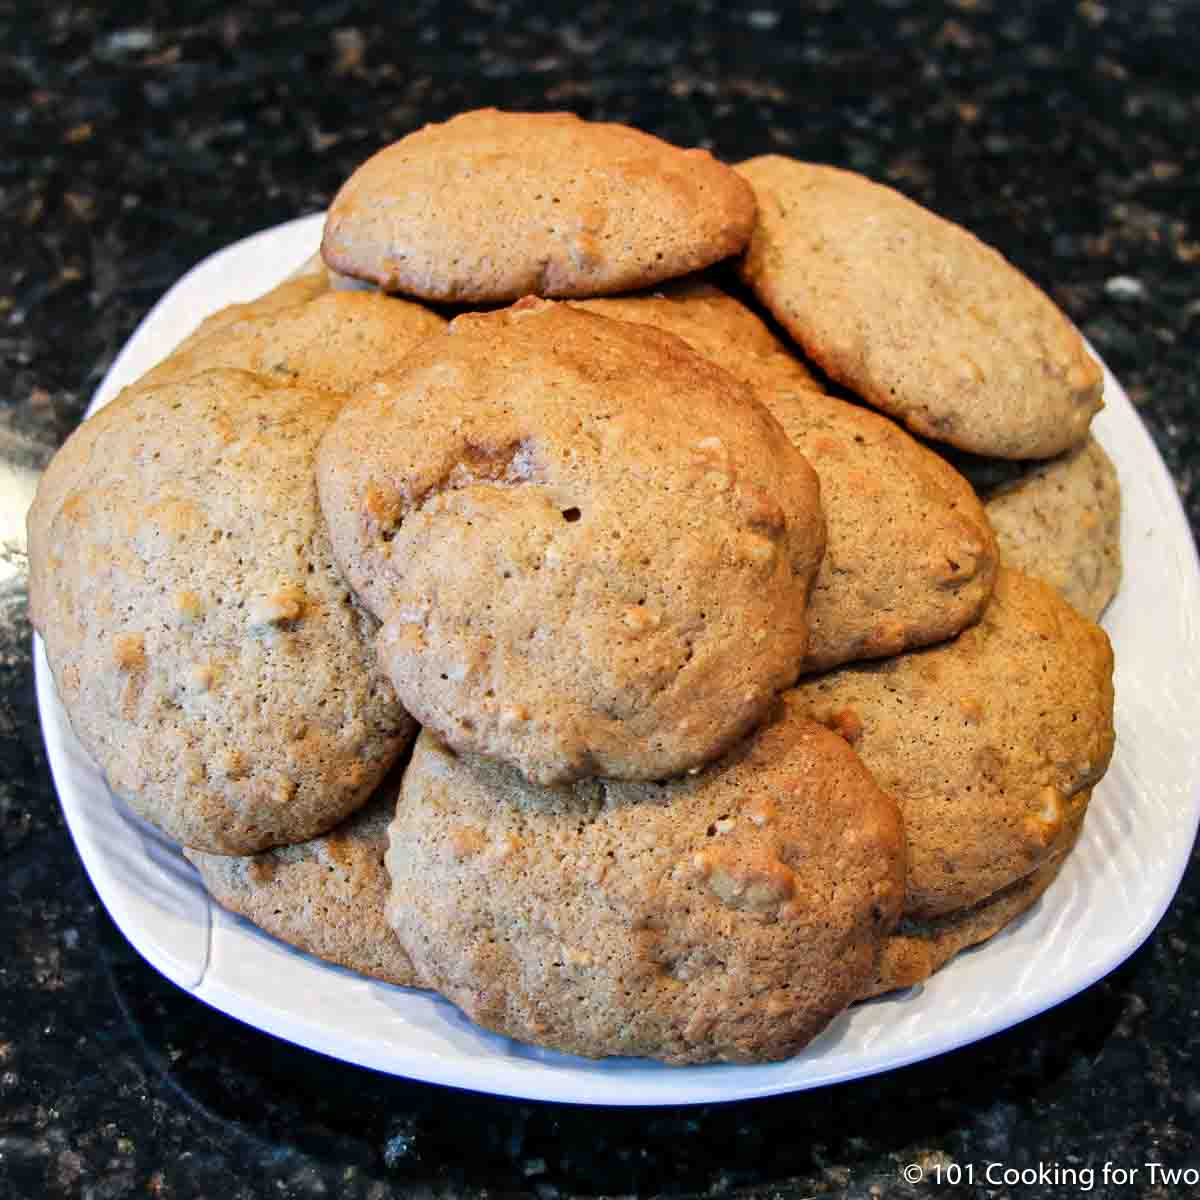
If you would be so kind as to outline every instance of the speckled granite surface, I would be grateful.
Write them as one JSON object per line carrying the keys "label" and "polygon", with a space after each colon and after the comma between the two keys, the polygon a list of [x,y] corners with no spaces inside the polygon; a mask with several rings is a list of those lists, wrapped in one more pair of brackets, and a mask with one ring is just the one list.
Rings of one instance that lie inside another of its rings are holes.
{"label": "speckled granite surface", "polygon": [[[66,833],[47,772],[32,694],[21,524],[35,474],[78,419],[92,389],[146,308],[193,262],[235,237],[324,206],[347,171],[382,142],[467,106],[570,107],[584,115],[622,120],[733,159],[773,148],[850,165],[892,182],[989,239],[1053,292],[1125,382],[1177,479],[1195,532],[1200,516],[1200,278],[1199,7],[1194,3],[920,3],[580,6],[414,3],[396,16],[347,0],[291,8],[269,4],[0,5],[0,347],[5,381],[0,403],[0,1197],[266,1197],[646,1193],[1060,1197],[1081,1189],[1053,1181],[988,1186],[977,1175],[982,1163],[1200,1167],[1198,871],[1194,863],[1164,923],[1130,962],[1073,1001],[981,1045],[876,1079],[774,1100],[676,1111],[568,1109],[467,1095],[375,1075],[287,1046],[202,1007],[144,966],[99,906]],[[1142,1168],[1130,1184],[1096,1180],[1091,1195],[1187,1195]],[[936,1188],[934,1166],[976,1164],[976,1184]],[[905,1183],[902,1166],[923,1163],[926,1183]]]}

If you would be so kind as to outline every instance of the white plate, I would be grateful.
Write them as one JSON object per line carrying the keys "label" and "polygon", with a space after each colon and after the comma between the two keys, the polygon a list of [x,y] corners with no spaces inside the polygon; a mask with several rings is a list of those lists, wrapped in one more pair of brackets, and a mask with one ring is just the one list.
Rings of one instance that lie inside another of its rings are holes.
{"label": "white plate", "polygon": [[[795,1059],[773,1065],[670,1068],[640,1060],[589,1061],[527,1047],[480,1031],[436,997],[367,980],[294,951],[211,903],[198,877],[174,847],[117,802],[73,736],[55,693],[40,641],[35,648],[38,696],[49,757],[67,820],[86,869],[115,922],[149,963],[202,1001],[274,1035],[339,1058],[395,1074],[492,1093],[569,1102],[635,1105],[713,1102],[792,1091],[876,1073],[953,1049],[1017,1023],[1065,999],[1097,980],[1133,952],[1160,920],[1187,864],[1200,812],[1200,742],[1193,730],[1200,690],[1200,581],[1194,545],[1171,479],[1121,387],[1106,373],[1106,406],[1095,431],[1116,463],[1124,491],[1124,585],[1104,620],[1116,647],[1117,749],[1111,770],[1095,793],[1082,839],[1052,889],[1023,920],[985,946],[963,955],[921,988],[855,1007]],[[129,341],[96,393],[95,408],[165,355],[207,312],[252,297],[278,282],[316,249],[322,218],[318,215],[290,222],[230,246],[198,265],[166,294]]]}

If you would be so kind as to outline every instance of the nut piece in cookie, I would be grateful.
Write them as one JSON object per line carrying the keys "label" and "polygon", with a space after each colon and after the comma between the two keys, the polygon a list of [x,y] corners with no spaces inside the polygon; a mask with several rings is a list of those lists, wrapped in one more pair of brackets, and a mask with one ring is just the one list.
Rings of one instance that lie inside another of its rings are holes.
{"label": "nut piece in cookie", "polygon": [[680,148],[624,125],[587,122],[569,113],[513,113],[489,109],[463,113],[442,124],[429,125],[376,153],[347,180],[331,205],[321,250],[333,271],[433,301],[508,302],[528,294],[555,297],[584,296],[630,290],[697,270],[743,249],[754,221],[754,197],[744,181],[704,150]]}
{"label": "nut piece in cookie", "polygon": [[220,854],[242,854],[315,837],[362,805],[411,737],[412,723],[376,664],[371,641],[377,624],[358,606],[338,573],[317,501],[313,470],[316,446],[342,399],[319,391],[276,388],[243,371],[216,370],[157,387],[134,387],[82,425],[59,451],[42,480],[29,515],[31,611],[72,726],[115,790],[142,816],[185,845]]}
{"label": "nut piece in cookie", "polygon": [[794,1055],[874,979],[879,950],[901,907],[904,873],[903,834],[898,811],[842,740],[780,704],[771,721],[705,771],[661,784],[587,780],[553,790],[537,787],[503,764],[451,752],[425,731],[406,774],[390,835],[388,866],[393,883],[388,915],[423,979],[487,1029],[570,1053],[592,1056],[637,1055],[679,1063],[768,1061]]}
{"label": "nut piece in cookie", "polygon": [[1102,401],[1102,375],[1076,330],[1049,298],[998,253],[962,228],[939,217],[892,190],[847,171],[770,155],[749,160],[736,168],[754,187],[758,204],[758,223],[740,268],[742,276],[809,357],[829,375],[919,434],[979,454],[1005,458],[1043,458],[1080,443]]}
{"label": "nut piece in cookie", "polygon": [[1072,841],[1091,789],[1107,769],[1114,743],[1111,647],[1103,630],[1081,617],[1045,583],[1001,566],[993,595],[980,621],[948,643],[867,665],[850,666],[801,682],[793,694],[809,715],[845,733],[866,765],[902,808],[909,848],[907,916],[919,921],[969,907],[1038,868]]}
{"label": "nut piece in cookie", "polygon": [[320,446],[317,479],[338,562],[367,605],[384,623],[377,646],[403,704],[455,748],[505,758],[541,784],[595,775],[659,779],[716,757],[753,726],[797,675],[807,639],[806,602],[825,541],[816,477],[780,427],[746,387],[666,333],[535,299],[496,313],[458,317],[444,334],[421,344],[395,374],[354,394]]}
{"label": "nut piece in cookie", "polygon": [[390,781],[363,807],[331,831],[309,841],[248,856],[227,856],[185,849],[185,856],[195,865],[212,897],[225,908],[246,918],[271,935],[321,959],[384,981],[404,986],[419,986],[410,962],[384,915],[390,885],[384,863],[388,825],[395,815],[398,782]]}

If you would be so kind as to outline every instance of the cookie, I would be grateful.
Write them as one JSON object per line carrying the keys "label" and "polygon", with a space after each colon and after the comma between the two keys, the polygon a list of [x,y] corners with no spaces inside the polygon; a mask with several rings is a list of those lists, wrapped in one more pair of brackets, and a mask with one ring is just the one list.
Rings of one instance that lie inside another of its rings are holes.
{"label": "cookie", "polygon": [[909,846],[907,916],[919,921],[969,907],[1034,870],[1062,849],[1076,826],[1091,788],[1105,772],[1113,750],[1112,654],[1105,632],[1080,616],[1046,584],[1001,566],[994,593],[979,622],[948,643],[866,665],[861,663],[803,681],[795,691],[806,712],[844,733],[879,783],[901,804]]}
{"label": "cookie", "polygon": [[1029,874],[972,907],[922,922],[903,918],[885,942],[876,977],[863,998],[917,985],[926,980],[963,951],[987,941],[1008,926],[1035,904],[1057,877],[1066,859],[1064,853],[1055,856]]}
{"label": "cookie", "polygon": [[806,601],[825,541],[815,474],[750,390],[668,334],[545,301],[531,300],[496,313],[458,317],[444,334],[424,342],[391,377],[357,391],[323,440],[318,457],[318,483],[338,562],[367,605],[385,623],[376,644],[403,704],[456,749],[500,757],[544,785],[594,775],[639,779],[668,777],[716,757],[761,719],[776,693],[795,680],[807,641]]}
{"label": "cookie", "polygon": [[649,325],[680,337],[698,353],[754,387],[777,387],[783,382],[820,391],[820,386],[810,371],[748,306],[705,280],[687,279],[672,281],[654,290],[625,295],[574,301],[574,305],[604,316]]}
{"label": "cookie", "polygon": [[341,398],[314,390],[276,389],[244,371],[210,371],[181,382],[130,389],[76,430],[49,465],[29,514],[31,615],[45,642],[57,689],[74,729],[115,790],[135,811],[184,845],[216,853],[241,854],[316,837],[363,804],[406,744],[413,727],[372,653],[375,622],[359,608],[337,572],[317,501],[312,465],[317,441],[333,419]]}
{"label": "cookie", "polygon": [[1115,467],[1099,443],[1091,437],[1083,445],[1061,457],[1033,466],[1023,477],[996,490],[987,498],[986,507],[1004,562],[1051,584],[1084,616],[1097,621],[1118,589],[1121,576],[1120,526],[1121,494]]}
{"label": "cookie", "polygon": [[885,417],[819,392],[815,379],[746,306],[712,285],[685,279],[655,292],[574,302],[575,307],[664,329],[683,338],[697,351],[752,385],[818,474],[829,539],[809,605],[810,639],[803,670],[812,672],[859,659],[884,656],[949,638],[977,618],[992,591],[997,554],[989,523],[972,488],[953,468]]}
{"label": "cookie", "polygon": [[827,520],[827,547],[809,603],[810,640],[803,667],[807,674],[849,662],[891,655],[947,639],[978,619],[992,592],[997,565],[997,546],[983,507],[968,482],[936,454],[922,446],[889,419],[827,395],[764,379],[755,393],[778,420],[817,473]]}
{"label": "cookie", "polygon": [[963,229],[918,206],[895,191],[847,171],[770,155],[752,159],[737,168],[755,189],[759,212],[754,235],[739,268],[744,279],[810,358],[829,375],[921,435],[980,454],[1006,458],[1043,458],[1081,443],[1102,400],[1102,375],[1076,330],[1046,295],[995,251]]}
{"label": "cookie", "polygon": [[624,125],[587,122],[569,113],[512,113],[488,109],[464,113],[442,124],[429,125],[378,152],[355,171],[333,199],[321,244],[325,262],[335,271],[425,299],[460,302],[508,302],[530,294],[555,297],[585,296],[632,290],[700,269],[743,249],[755,220],[752,191],[732,170],[701,149],[684,150]]}
{"label": "cookie", "polygon": [[142,385],[155,385],[212,368],[235,368],[259,374],[275,386],[295,385],[344,393],[396,367],[415,344],[446,327],[445,319],[416,303],[374,292],[331,290],[327,286],[295,303],[275,305],[274,297],[313,276],[303,276],[276,289],[256,305],[238,305],[236,319],[229,320],[224,311],[214,315],[165,360],[138,381]]}
{"label": "cookie", "polygon": [[228,305],[205,317],[199,324],[176,348],[173,355],[188,351],[191,346],[217,332],[244,321],[257,321],[268,318],[320,296],[330,289],[328,272],[304,270],[303,266],[295,274],[260,296],[249,301]]}
{"label": "cookie", "polygon": [[795,1054],[873,980],[881,941],[896,919],[903,895],[903,832],[894,802],[877,787],[845,742],[780,705],[776,719],[704,772],[660,784],[590,780],[555,789],[535,787],[505,765],[452,752],[423,732],[404,779],[387,855],[392,887],[388,916],[423,980],[489,1030],[565,1052],[590,1056],[634,1055],[677,1063],[767,1061]]}
{"label": "cookie", "polygon": [[330,832],[310,841],[249,856],[228,856],[185,850],[185,856],[195,865],[214,900],[279,939],[321,959],[380,980],[403,986],[420,986],[410,962],[384,915],[390,884],[384,864],[388,826],[395,813],[397,787],[385,786],[369,803]]}

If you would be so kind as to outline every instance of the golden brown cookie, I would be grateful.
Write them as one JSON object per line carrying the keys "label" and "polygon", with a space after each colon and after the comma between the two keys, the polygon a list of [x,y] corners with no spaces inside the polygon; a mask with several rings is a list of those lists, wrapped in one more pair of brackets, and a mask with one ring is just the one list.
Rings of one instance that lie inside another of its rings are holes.
{"label": "golden brown cookie", "polygon": [[924,448],[890,420],[820,392],[815,379],[746,306],[710,284],[683,279],[651,293],[574,302],[592,312],[655,326],[680,336],[698,352],[749,383],[818,473],[827,521],[828,544],[810,603],[810,642],[803,669],[813,672],[858,659],[882,656],[945,639],[977,618],[991,592],[997,552],[986,516],[970,485],[936,454]]}
{"label": "golden brown cookie", "polygon": [[407,742],[413,728],[371,651],[375,621],[357,606],[336,568],[317,502],[312,464],[318,439],[334,418],[341,398],[313,390],[273,388],[241,371],[210,371],[178,383],[130,389],[74,432],[44,475],[29,516],[30,609],[72,726],[115,790],[142,816],[185,845],[217,853],[242,854],[315,837],[363,804]]}
{"label": "golden brown cookie", "polygon": [[538,788],[504,765],[452,752],[423,732],[404,780],[387,858],[392,885],[388,914],[421,977],[487,1029],[562,1051],[591,1056],[636,1055],[678,1063],[764,1061],[787,1057],[800,1049],[873,980],[881,941],[896,919],[903,895],[903,832],[895,804],[875,783],[843,741],[780,705],[770,723],[702,773],[659,784],[589,780],[554,789]]}
{"label": "golden brown cookie", "polygon": [[1102,402],[1102,375],[1073,326],[1041,291],[995,251],[966,231],[887,188],[847,171],[768,154],[737,167],[755,190],[759,211],[754,235],[740,268],[744,279],[810,357],[830,376],[920,434],[980,454],[1009,458],[1047,458],[1081,442]]}
{"label": "golden brown cookie", "polygon": [[1066,852],[1055,856],[1032,872],[970,908],[923,921],[903,918],[885,942],[876,978],[864,994],[864,998],[914,986],[926,980],[963,951],[990,939],[1031,908],[1057,877],[1066,859]]}
{"label": "golden brown cookie", "polygon": [[574,301],[574,305],[604,316],[652,326],[684,339],[696,352],[753,386],[779,387],[781,383],[821,390],[813,375],[757,315],[742,302],[706,281],[689,278],[673,281],[652,290],[625,295]]}
{"label": "golden brown cookie", "polygon": [[303,276],[280,286],[257,303],[233,306],[240,311],[231,321],[223,310],[214,315],[165,360],[138,381],[143,386],[183,378],[209,368],[236,368],[259,374],[276,386],[294,385],[344,393],[395,368],[416,343],[446,327],[445,319],[416,303],[380,293],[323,289],[287,305],[267,302],[312,276]]}
{"label": "golden brown cookie", "polygon": [[432,301],[508,302],[528,294],[558,297],[597,295],[633,289],[697,270],[743,249],[754,221],[754,197],[741,178],[702,149],[683,150],[625,125],[586,122],[569,113],[511,113],[489,109],[463,113],[442,124],[429,125],[378,152],[355,171],[336,196],[329,211],[321,252],[333,270]]}
{"label": "golden brown cookie", "polygon": [[384,786],[369,803],[330,832],[310,841],[249,856],[228,856],[185,850],[185,856],[196,866],[213,900],[279,939],[321,959],[396,985],[420,986],[410,962],[384,915],[390,884],[384,863],[388,826],[395,814],[397,785]]}
{"label": "golden brown cookie", "polygon": [[822,671],[843,663],[893,654],[946,639],[978,619],[991,594],[997,565],[997,547],[983,508],[969,484],[952,467],[885,417],[830,396],[786,386],[771,388],[765,384],[756,391],[816,471],[827,516],[828,545],[810,601],[810,642],[803,670]]}
{"label": "golden brown cookie", "polygon": [[377,646],[405,707],[457,749],[504,758],[537,782],[554,783],[596,774],[625,778],[665,778],[714,758],[750,729],[797,674],[807,638],[806,601],[825,541],[816,477],[773,418],[740,383],[669,335],[550,302],[532,300],[493,314],[461,317],[413,352],[399,372],[356,393],[321,444],[317,480],[339,563],[365,603],[385,622]]}
{"label": "golden brown cookie", "polygon": [[327,292],[330,286],[328,273],[323,270],[319,272],[302,270],[251,301],[228,305],[205,317],[199,324],[176,348],[173,354],[185,352],[195,343],[221,330],[245,321],[256,322],[305,303]]}
{"label": "golden brown cookie", "polygon": [[907,916],[919,921],[969,907],[1031,872],[1062,849],[1072,835],[1090,791],[1106,769],[1113,750],[1112,654],[1106,634],[1067,605],[1049,586],[1002,566],[982,620],[950,642],[867,665],[855,665],[803,681],[794,692],[806,712],[844,734],[883,788],[896,798],[904,815],[909,848]]}
{"label": "golden brown cookie", "polygon": [[1121,494],[1115,468],[1099,443],[1091,437],[1083,445],[1061,457],[1037,464],[1019,479],[1001,487],[988,496],[985,505],[1005,563],[1052,584],[1081,614],[1097,621],[1119,586],[1121,575],[1120,526]]}

